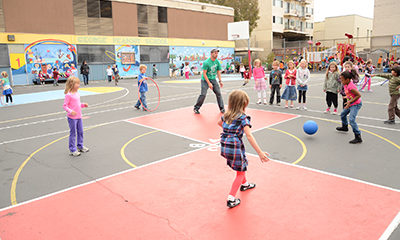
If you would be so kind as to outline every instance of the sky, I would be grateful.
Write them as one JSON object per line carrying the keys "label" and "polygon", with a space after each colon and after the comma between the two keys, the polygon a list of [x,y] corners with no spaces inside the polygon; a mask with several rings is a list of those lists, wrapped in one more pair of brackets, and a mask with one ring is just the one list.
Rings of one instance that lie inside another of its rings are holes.
{"label": "sky", "polygon": [[374,4],[374,0],[318,0],[314,0],[314,21],[317,22],[323,21],[327,17],[339,16],[355,14],[367,17],[373,18]]}

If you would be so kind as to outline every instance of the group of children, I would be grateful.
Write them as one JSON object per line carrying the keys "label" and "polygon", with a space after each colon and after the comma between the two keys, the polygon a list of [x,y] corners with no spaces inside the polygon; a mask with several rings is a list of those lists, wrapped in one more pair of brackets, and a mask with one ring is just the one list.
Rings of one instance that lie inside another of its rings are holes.
{"label": "group of children", "polygon": [[111,69],[111,67],[109,64],[106,70],[107,77],[109,84],[114,78],[115,84],[117,87],[120,78],[119,71],[119,70],[116,64],[115,63]]}
{"label": "group of children", "polygon": [[[288,68],[283,76],[279,61],[274,61],[272,65],[273,69],[269,76],[269,86],[271,90],[271,95],[269,100],[269,104],[272,105],[274,100],[276,94],[276,101],[277,105],[280,105],[281,99],[285,100],[285,108],[294,108],[294,102],[297,98],[296,86],[297,84],[298,98],[299,105],[297,109],[307,110],[306,103],[306,94],[310,77],[310,73],[308,69],[306,60],[301,60],[299,66],[296,70],[293,60],[287,63]],[[254,60],[253,76],[255,80],[255,88],[258,97],[257,104],[268,104],[266,91],[267,87],[266,81],[267,81],[264,70],[259,59]],[[250,77],[249,71],[247,70],[243,72],[244,82],[243,86],[249,82]],[[283,79],[285,80],[286,86],[282,95],[279,93],[282,86]]]}

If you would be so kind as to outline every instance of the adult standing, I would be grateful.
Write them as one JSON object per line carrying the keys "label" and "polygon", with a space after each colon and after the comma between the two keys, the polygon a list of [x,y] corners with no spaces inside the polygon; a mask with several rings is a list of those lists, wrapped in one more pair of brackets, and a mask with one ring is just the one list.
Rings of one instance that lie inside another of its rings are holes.
{"label": "adult standing", "polygon": [[82,63],[80,70],[82,75],[83,75],[84,85],[88,85],[89,77],[88,78],[89,74],[89,71],[90,69],[85,59]]}
{"label": "adult standing", "polygon": [[[225,112],[224,105],[220,89],[223,85],[221,78],[221,72],[222,68],[220,63],[217,59],[219,51],[218,49],[212,49],[210,58],[203,62],[203,67],[202,65],[203,73],[201,79],[201,93],[194,107],[194,114],[200,114],[199,110],[203,104],[206,97],[207,91],[209,87],[215,93],[221,114]],[[217,75],[219,80],[219,85],[216,79]]]}

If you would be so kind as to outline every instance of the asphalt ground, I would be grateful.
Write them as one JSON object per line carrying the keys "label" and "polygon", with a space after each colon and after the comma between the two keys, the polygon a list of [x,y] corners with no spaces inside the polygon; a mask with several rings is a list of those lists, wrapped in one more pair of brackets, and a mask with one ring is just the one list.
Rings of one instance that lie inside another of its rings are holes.
{"label": "asphalt ground", "polygon": [[[166,133],[143,126],[127,123],[127,119],[194,106],[200,91],[200,84],[196,82],[170,82],[168,78],[156,79],[161,93],[160,106],[153,112],[144,112],[133,107],[137,100],[137,87],[135,79],[125,79],[120,81],[121,91],[81,97],[81,101],[89,103],[89,108],[83,110],[85,132],[84,143],[91,151],[75,158],[68,155],[68,124],[62,107],[63,99],[2,107],[0,109],[0,208],[5,208],[107,176],[121,172],[136,166],[142,166],[156,161],[187,152],[204,145],[203,142]],[[322,113],[326,109],[325,94],[322,90],[324,74],[312,74],[307,95],[307,110],[286,109],[282,106],[256,104],[257,98],[253,82],[243,87],[241,80],[233,80],[232,76],[222,76],[232,81],[225,81],[222,90],[225,104],[229,93],[232,89],[244,89],[252,99],[248,108],[300,115],[298,118],[253,133],[261,147],[271,153],[275,159],[374,184],[400,192],[400,176],[397,172],[400,168],[400,121],[394,125],[386,125],[382,122],[387,119],[387,107],[389,100],[387,85],[379,86],[380,79],[374,79],[373,92],[362,92],[363,106],[357,118],[357,122],[362,130],[363,144],[352,145],[347,142],[353,138],[352,132],[344,134],[334,131],[340,123],[340,116]],[[26,86],[14,88],[14,99],[20,94],[63,89],[63,84],[59,87],[47,86]],[[319,127],[317,134],[310,136],[303,133],[302,126],[306,120],[315,120]],[[148,102],[150,108],[156,106],[158,100],[155,87],[150,85]],[[90,83],[90,87],[114,86],[104,81],[95,81]],[[216,100],[212,91],[208,91],[206,102],[216,105]],[[400,230],[398,226],[389,239],[400,239]],[[255,153],[246,141],[246,148],[249,153]]]}

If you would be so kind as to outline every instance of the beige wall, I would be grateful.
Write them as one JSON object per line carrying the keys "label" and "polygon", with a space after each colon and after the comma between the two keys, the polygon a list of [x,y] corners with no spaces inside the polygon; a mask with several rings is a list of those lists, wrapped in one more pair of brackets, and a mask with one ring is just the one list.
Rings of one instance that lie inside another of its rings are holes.
{"label": "beige wall", "polygon": [[113,25],[114,35],[117,36],[138,36],[137,12],[137,5],[135,4],[131,4],[118,2],[114,2],[112,3]]}
{"label": "beige wall", "polygon": [[8,32],[31,33],[51,33],[74,34],[74,30],[73,7],[72,0],[41,0],[39,5],[36,1],[30,0],[3,0],[3,6],[5,26],[5,31]]}
{"label": "beige wall", "polygon": [[400,4],[399,0],[375,0],[374,7],[373,33],[373,36],[382,36],[400,34],[400,23],[399,25],[400,17],[399,4]]}
{"label": "beige wall", "polygon": [[322,44],[322,46],[331,47],[335,46],[339,42],[347,42],[347,38],[344,33],[352,34],[354,38],[353,41],[356,45],[357,50],[362,50],[370,47],[371,34],[372,26],[372,19],[364,17],[357,15],[346,15],[348,16],[330,17],[325,19],[325,21],[316,23],[314,25],[314,32],[313,37],[314,41],[320,41]]}
{"label": "beige wall", "polygon": [[168,38],[186,38],[199,39],[222,40],[227,40],[227,25],[229,22],[233,22],[233,16],[220,15],[216,14],[206,13],[202,13],[194,11],[180,10],[181,9],[168,8]]}

